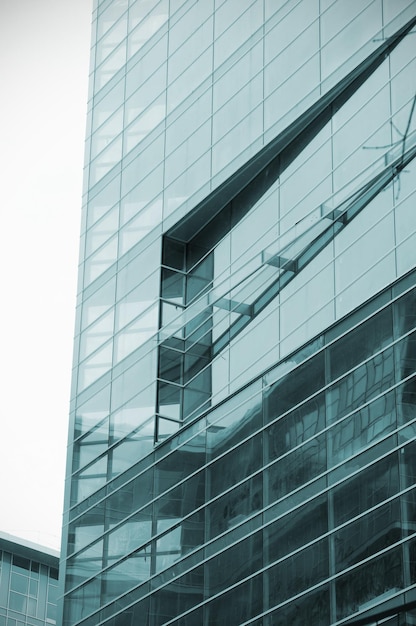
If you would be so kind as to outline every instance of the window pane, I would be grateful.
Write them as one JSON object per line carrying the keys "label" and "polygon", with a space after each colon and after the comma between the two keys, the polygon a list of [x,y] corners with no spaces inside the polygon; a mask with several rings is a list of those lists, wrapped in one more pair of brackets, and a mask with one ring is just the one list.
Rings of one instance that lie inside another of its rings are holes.
{"label": "window pane", "polygon": [[393,594],[399,589],[403,587],[402,554],[400,547],[367,563],[336,580],[337,619],[341,619],[357,611],[370,601],[375,602],[379,596],[386,597]]}
{"label": "window pane", "polygon": [[377,314],[337,341],[329,348],[330,370],[330,375],[332,380],[338,377],[385,346],[392,339],[392,318],[391,309],[388,307]]}

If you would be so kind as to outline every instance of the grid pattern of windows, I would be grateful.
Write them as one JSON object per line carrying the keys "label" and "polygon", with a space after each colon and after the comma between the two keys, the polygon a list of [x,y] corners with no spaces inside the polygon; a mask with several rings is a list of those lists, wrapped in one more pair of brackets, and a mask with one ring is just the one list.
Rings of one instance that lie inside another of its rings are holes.
{"label": "grid pattern of windows", "polygon": [[376,610],[394,626],[416,623],[410,605],[416,598],[414,504],[415,251],[416,95],[415,0],[121,0],[95,0],[83,213],[63,550],[63,626],[206,625],[345,624],[355,613],[364,619]]}
{"label": "grid pattern of windows", "polygon": [[[384,182],[377,195],[367,194],[368,211],[362,211],[351,226],[335,238],[333,247],[328,245],[306,271],[297,272],[278,302],[272,295],[260,324],[253,324],[229,346],[222,340],[229,326],[243,328],[238,317],[255,305],[262,312],[265,306],[260,297],[262,284],[272,284],[280,270],[275,261],[289,253],[297,257],[308,234],[312,242],[319,223],[328,225],[335,210],[345,215],[345,204],[358,189],[364,190],[371,179],[377,183],[388,163],[400,164],[402,149],[411,150],[414,143],[413,93],[402,94],[403,86],[415,68],[415,57],[410,34],[388,56],[380,52],[382,62],[338,111],[338,99],[330,118],[316,123],[310,131],[317,135],[299,155],[299,141],[293,136],[290,160],[288,150],[278,153],[280,175],[273,185],[254,202],[251,188],[242,196],[235,192],[228,214],[219,214],[231,226],[219,246],[208,227],[193,238],[200,248],[213,255],[212,293],[213,311],[208,311],[207,325],[213,325],[214,357],[210,373],[193,373],[187,415],[202,407],[207,398],[203,388],[210,379],[213,398],[220,398],[249,380],[255,367],[256,374],[289,352],[317,331],[354,308],[363,299],[411,267],[414,231],[404,227],[413,199],[414,190],[410,182],[415,164],[407,165],[391,190],[391,179]],[[113,256],[108,268],[90,284],[84,281],[75,354],[78,370],[74,382],[79,392],[74,410],[83,434],[98,424],[102,405],[105,412],[119,415],[127,405],[141,415],[136,424],[143,432],[136,436],[149,451],[151,426],[149,420],[158,412],[175,420],[178,416],[175,394],[160,398],[164,410],[157,406],[155,381],[163,368],[156,347],[160,320],[168,333],[183,322],[177,319],[184,304],[172,290],[180,290],[180,282],[173,283],[165,269],[161,291],[159,261],[162,254],[161,227],[170,223],[159,216],[155,225],[127,251],[119,239],[123,226],[120,180],[113,178],[96,196],[93,187],[88,188],[87,199],[84,268],[88,266],[89,237],[97,238],[100,250],[111,248]],[[256,354],[254,365],[248,347],[254,332],[265,335],[273,332],[273,341]],[[314,309],[305,307],[305,300],[316,284],[323,292]],[[176,428],[174,421],[165,421],[155,425],[159,435],[165,436]],[[139,204],[132,203],[129,210],[137,224],[146,224]],[[185,295],[188,302],[198,282],[198,267],[187,261],[188,272],[194,272],[193,290]],[[87,223],[98,210],[97,201],[105,214],[90,228]],[[163,188],[163,182],[145,177],[152,190]],[[390,137],[391,123],[394,119],[394,127],[401,128],[402,136]],[[353,132],[360,118],[368,135]],[[400,26],[409,13],[403,11],[393,22]],[[103,479],[100,471],[91,473],[96,479],[95,489]],[[142,166],[136,163],[134,179]],[[221,202],[215,187],[213,199]],[[360,265],[356,260],[364,255],[365,263]],[[388,41],[380,37],[382,49]],[[368,115],[374,125],[371,130],[368,124]],[[343,72],[336,75],[343,84]],[[334,229],[342,224],[335,218]],[[140,385],[129,384],[133,380],[140,380]],[[129,167],[122,161],[122,171]]]}
{"label": "grid pattern of windows", "polygon": [[58,559],[55,558],[56,566],[52,567],[41,562],[2,550],[0,554],[0,626],[43,626],[56,624],[58,580]]}
{"label": "grid pattern of windows", "polygon": [[[158,448],[151,457],[135,466],[136,475],[117,491],[75,518],[70,527],[72,540],[67,568],[67,612],[64,624],[120,623],[104,620],[122,606],[131,608],[122,614],[120,624],[134,624],[138,615],[147,615],[148,624],[176,623],[183,612],[183,623],[197,624],[256,623],[255,617],[264,613],[263,624],[275,624],[274,610],[280,607],[280,619],[294,611],[290,600],[296,598],[297,623],[304,623],[311,611],[310,588],[321,597],[312,610],[314,624],[328,624],[387,599],[400,605],[402,591],[416,586],[414,566],[416,492],[414,486],[416,403],[416,289],[379,308],[391,294],[390,290],[300,350]],[[393,294],[405,288],[406,283],[395,287]]]}

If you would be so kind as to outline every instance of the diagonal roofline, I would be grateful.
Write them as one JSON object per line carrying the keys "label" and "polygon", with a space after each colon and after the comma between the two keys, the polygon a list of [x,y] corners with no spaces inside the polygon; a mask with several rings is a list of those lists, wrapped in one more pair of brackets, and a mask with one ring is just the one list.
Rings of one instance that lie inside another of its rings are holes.
{"label": "diagonal roofline", "polygon": [[[402,27],[303,113],[225,181],[205,198],[192,210],[178,222],[165,232],[165,236],[187,243],[191,242],[206,249],[211,248],[237,223],[241,220],[258,200],[271,186],[281,174],[316,136],[333,115],[334,109],[338,110],[359,88],[380,65],[416,24],[416,15]],[[240,201],[244,193],[244,201]]]}

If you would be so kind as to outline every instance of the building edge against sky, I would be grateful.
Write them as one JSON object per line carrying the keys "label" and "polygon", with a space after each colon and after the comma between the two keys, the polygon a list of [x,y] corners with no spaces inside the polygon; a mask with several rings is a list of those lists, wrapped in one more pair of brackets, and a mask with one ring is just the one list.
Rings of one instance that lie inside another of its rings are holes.
{"label": "building edge against sky", "polygon": [[5,533],[0,532],[0,626],[19,626],[23,624],[30,626],[40,626],[56,624],[59,557],[59,552]]}
{"label": "building edge against sky", "polygon": [[61,567],[62,626],[201,625],[359,624],[386,617],[390,626],[416,623],[416,493],[415,489],[416,239],[415,191],[416,121],[416,2],[412,0],[105,0],[95,1],[78,296]]}

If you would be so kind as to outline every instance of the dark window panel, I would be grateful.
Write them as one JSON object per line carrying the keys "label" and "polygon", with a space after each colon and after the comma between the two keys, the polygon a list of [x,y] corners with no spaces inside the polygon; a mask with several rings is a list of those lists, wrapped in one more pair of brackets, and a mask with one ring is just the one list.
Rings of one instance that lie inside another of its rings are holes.
{"label": "dark window panel", "polygon": [[268,474],[269,485],[268,486],[268,501],[272,502],[288,494],[319,475],[326,470],[326,438],[324,434],[309,441],[282,458],[269,467]]}
{"label": "dark window panel", "polygon": [[161,290],[161,297],[182,306],[185,302],[185,275],[181,273],[166,269],[162,269]]}
{"label": "dark window panel", "polygon": [[262,567],[263,563],[263,541],[262,530],[252,535],[206,562],[205,567],[207,583],[207,597],[210,597],[225,590],[230,586],[254,573]]}
{"label": "dark window panel", "polygon": [[336,619],[341,619],[359,610],[371,602],[375,602],[379,596],[384,598],[390,593],[392,594],[403,587],[402,548],[398,547],[349,572],[336,580]]}
{"label": "dark window panel", "polygon": [[328,421],[332,423],[367,402],[393,385],[395,380],[393,348],[390,347],[358,367],[328,389],[327,393],[328,403]]}
{"label": "dark window panel", "polygon": [[311,400],[307,401],[298,408],[285,415],[270,426],[266,431],[265,436],[268,436],[269,460],[274,460],[302,443],[306,440],[316,435],[325,428],[325,394],[321,393]]}
{"label": "dark window panel", "polygon": [[210,504],[207,508],[207,534],[208,538],[213,538],[240,523],[262,508],[263,500],[262,477],[259,475],[236,487],[231,491]]}
{"label": "dark window panel", "polygon": [[413,289],[399,299],[393,304],[394,318],[394,324],[395,336],[398,337],[416,327],[416,289]]}
{"label": "dark window panel", "polygon": [[310,624],[314,626],[326,626],[331,622],[330,617],[330,603],[329,586],[325,585],[318,589],[297,599],[295,603],[291,603],[278,609],[272,613],[261,622],[258,623],[258,626],[295,626],[305,626],[305,624]]}
{"label": "dark window panel", "polygon": [[266,419],[268,422],[289,410],[304,400],[324,386],[325,382],[325,376],[324,353],[322,352],[290,372],[272,386],[266,397]]}
{"label": "dark window panel", "polygon": [[186,246],[182,242],[166,237],[165,236],[163,244],[163,249],[162,264],[177,270],[185,270],[185,258]]}
{"label": "dark window panel", "polygon": [[206,498],[209,499],[214,497],[246,478],[261,468],[263,460],[263,448],[262,441],[264,436],[260,433],[229,452],[225,455],[221,457],[207,468],[207,491]]}
{"label": "dark window panel", "polygon": [[377,398],[366,406],[343,419],[328,431],[329,465],[333,466],[356,454],[369,445],[384,437],[389,433],[393,432],[397,425],[396,420],[395,389]]}
{"label": "dark window panel", "polygon": [[329,347],[330,374],[330,379],[334,380],[366,359],[392,341],[392,314],[391,307],[387,307],[365,322],[341,338]]}
{"label": "dark window panel", "polygon": [[333,517],[335,526],[341,524],[394,495],[399,492],[399,483],[398,462],[397,453],[393,453],[367,468],[358,474],[333,489]]}
{"label": "dark window panel", "polygon": [[266,537],[264,550],[266,562],[270,563],[301,547],[303,545],[326,533],[328,529],[328,511],[327,494],[324,494],[301,506],[267,526],[264,532]]}
{"label": "dark window panel", "polygon": [[402,538],[402,529],[403,525],[399,497],[351,523],[333,534],[331,540],[333,541],[335,558],[335,566],[337,573],[347,568],[390,546]]}
{"label": "dark window panel", "polygon": [[270,568],[268,572],[269,584],[269,607],[284,601],[298,594],[328,577],[328,539],[324,538],[319,541]]}
{"label": "dark window panel", "polygon": [[261,574],[260,574],[215,599],[207,605],[207,624],[214,626],[229,626],[232,624],[241,624],[253,617],[262,612],[263,602],[263,583]]}

